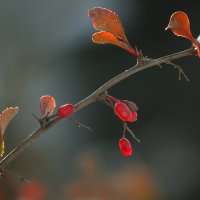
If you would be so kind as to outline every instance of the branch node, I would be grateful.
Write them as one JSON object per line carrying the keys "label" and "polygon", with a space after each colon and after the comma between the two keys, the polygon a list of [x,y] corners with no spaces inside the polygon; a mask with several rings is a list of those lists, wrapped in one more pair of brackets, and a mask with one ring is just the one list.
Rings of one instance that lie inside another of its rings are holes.
{"label": "branch node", "polygon": [[54,119],[57,115],[53,115],[49,117],[39,118],[35,115],[36,114],[31,113],[33,117],[37,120],[41,127],[44,127],[49,121]]}
{"label": "branch node", "polygon": [[36,116],[35,114],[31,113],[32,115],[37,121],[40,125],[41,126],[43,126],[47,121],[45,118],[41,119]]}
{"label": "branch node", "polygon": [[107,91],[105,91],[105,92],[98,96],[97,99],[99,101],[103,103],[112,108],[113,108],[116,101],[116,98],[110,95],[109,95]]}
{"label": "branch node", "polygon": [[144,56],[142,51],[140,51],[139,54],[137,61],[137,64],[143,64],[148,62],[152,60],[152,59],[147,56]]}

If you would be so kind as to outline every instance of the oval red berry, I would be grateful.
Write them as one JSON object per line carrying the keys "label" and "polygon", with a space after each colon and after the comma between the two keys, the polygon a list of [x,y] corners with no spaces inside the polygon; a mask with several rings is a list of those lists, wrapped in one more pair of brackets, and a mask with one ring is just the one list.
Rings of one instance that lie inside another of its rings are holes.
{"label": "oval red berry", "polygon": [[123,121],[129,121],[129,120],[132,116],[132,114],[130,110],[126,104],[121,102],[117,102],[115,105],[115,111],[117,116]]}
{"label": "oval red berry", "polygon": [[132,154],[132,148],[130,143],[129,140],[128,140],[125,138],[121,138],[119,141],[119,146],[121,151],[124,156],[131,156]]}
{"label": "oval red berry", "polygon": [[74,112],[74,106],[71,104],[66,104],[64,105],[59,108],[57,113],[59,117],[63,118],[68,117]]}

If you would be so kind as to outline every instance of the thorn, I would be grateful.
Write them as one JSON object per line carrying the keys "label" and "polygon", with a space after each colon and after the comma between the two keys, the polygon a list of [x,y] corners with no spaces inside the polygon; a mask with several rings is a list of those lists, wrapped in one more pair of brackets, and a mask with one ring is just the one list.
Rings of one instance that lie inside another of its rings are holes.
{"label": "thorn", "polygon": [[160,64],[158,64],[159,68],[162,69],[162,65]]}
{"label": "thorn", "polygon": [[33,117],[37,120],[40,125],[43,126],[44,124],[44,119],[42,119],[38,118],[35,114],[31,113]]}
{"label": "thorn", "polygon": [[34,118],[40,123],[41,123],[41,119],[38,118],[35,114],[31,113]]}

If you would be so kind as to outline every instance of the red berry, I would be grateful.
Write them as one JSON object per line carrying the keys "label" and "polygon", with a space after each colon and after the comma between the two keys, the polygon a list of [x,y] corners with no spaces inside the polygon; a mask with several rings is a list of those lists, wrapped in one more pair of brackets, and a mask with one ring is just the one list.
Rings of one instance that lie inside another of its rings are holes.
{"label": "red berry", "polygon": [[119,141],[119,146],[121,151],[124,156],[131,156],[132,152],[132,148],[130,143],[129,140],[128,140],[125,138],[121,138]]}
{"label": "red berry", "polygon": [[62,106],[58,109],[57,113],[58,115],[58,116],[62,118],[69,117],[74,111],[74,106],[71,104],[66,104]]}
{"label": "red berry", "polygon": [[132,116],[128,119],[128,122],[133,122],[137,120],[137,116],[138,116],[137,112],[132,112]]}
{"label": "red berry", "polygon": [[132,116],[132,114],[130,110],[126,104],[119,101],[115,104],[115,111],[118,117],[123,121],[129,121],[129,120]]}

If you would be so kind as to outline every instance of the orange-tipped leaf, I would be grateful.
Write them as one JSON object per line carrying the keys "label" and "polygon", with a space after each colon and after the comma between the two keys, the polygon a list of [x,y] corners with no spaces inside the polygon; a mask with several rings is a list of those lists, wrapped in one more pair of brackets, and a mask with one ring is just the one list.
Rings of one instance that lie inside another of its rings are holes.
{"label": "orange-tipped leaf", "polygon": [[92,38],[95,43],[103,44],[107,44],[107,43],[116,45],[124,49],[137,57],[138,57],[138,53],[131,47],[126,37],[123,27],[119,18],[117,14],[114,12],[105,8],[98,7],[92,8],[94,9],[89,10],[88,14],[92,21],[94,28],[100,31],[101,32],[95,33],[92,37]]}
{"label": "orange-tipped leaf", "polygon": [[167,25],[166,30],[169,29],[176,35],[179,36],[184,37],[190,40],[197,51],[197,54],[200,58],[200,44],[198,39],[196,40],[193,36],[190,29],[190,22],[188,17],[187,14],[181,11],[176,11],[178,12],[173,13],[170,18],[168,26]]}
{"label": "orange-tipped leaf", "polygon": [[192,41],[193,41],[193,37],[190,30],[190,22],[188,18],[187,14],[181,11],[176,11],[178,12],[173,13],[170,18],[168,26],[167,25],[166,30],[169,29],[176,35],[179,36],[184,37]]}
{"label": "orange-tipped leaf", "polygon": [[6,129],[8,125],[17,113],[19,109],[18,107],[12,108],[14,107],[10,107],[8,108],[3,111],[2,112],[0,115],[0,158],[3,155],[4,151],[4,145],[3,136]]}
{"label": "orange-tipped leaf", "polygon": [[109,32],[116,36],[120,38],[125,42],[128,43],[128,41],[125,35],[123,27],[119,18],[117,14],[114,12],[105,8],[98,7],[94,7],[96,8],[90,9],[88,14],[92,21],[94,28],[100,31],[104,31]]}
{"label": "orange-tipped leaf", "polygon": [[56,104],[55,100],[52,96],[46,95],[44,97],[43,95],[40,99],[40,108],[42,115],[43,118],[46,117],[50,116],[53,112],[56,106]]}
{"label": "orange-tipped leaf", "polygon": [[93,43],[94,42],[100,44],[112,44],[120,47],[126,50],[136,56],[138,56],[137,52],[130,46],[128,45],[124,42],[119,40],[116,36],[111,33],[103,31],[95,33],[92,36]]}
{"label": "orange-tipped leaf", "polygon": [[0,115],[0,131],[2,135],[4,134],[5,130],[6,129],[8,125],[17,113],[19,109],[18,107],[10,107],[2,111],[2,113]]}

